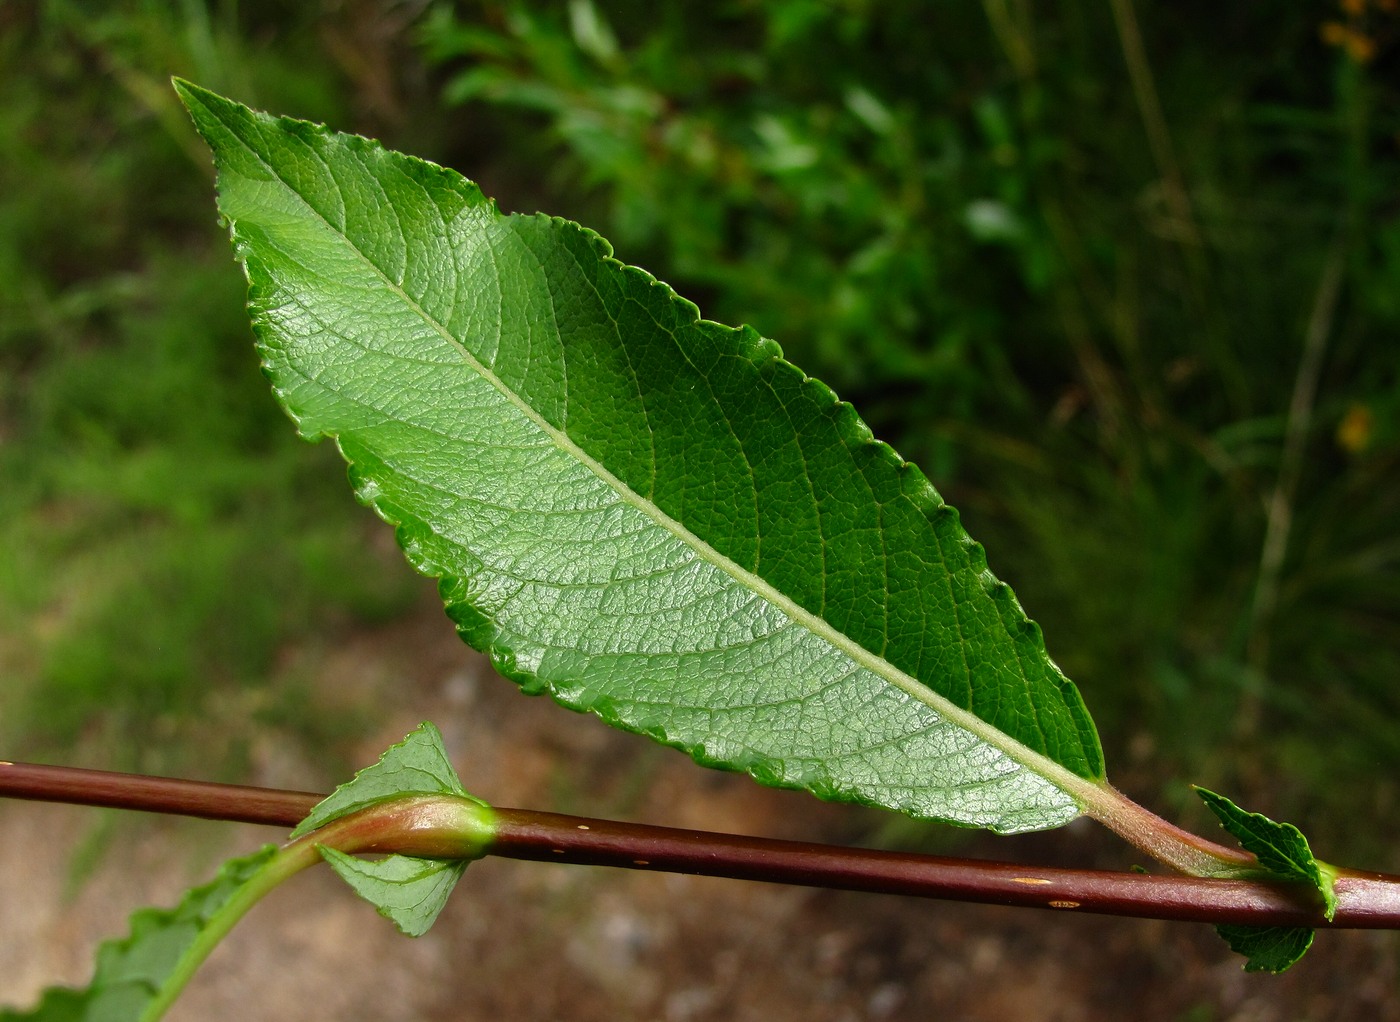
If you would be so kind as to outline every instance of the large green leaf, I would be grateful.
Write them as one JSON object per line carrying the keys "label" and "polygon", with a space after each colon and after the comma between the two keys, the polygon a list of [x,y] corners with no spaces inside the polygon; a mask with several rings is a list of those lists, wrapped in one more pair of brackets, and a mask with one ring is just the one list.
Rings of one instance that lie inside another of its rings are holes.
{"label": "large green leaf", "polygon": [[1101,747],[1078,692],[1046,655],[1040,634],[923,474],[873,437],[851,407],[782,358],[773,341],[700,319],[695,307],[643,271],[620,264],[598,235],[559,218],[500,214],[475,185],[451,171],[306,122],[268,117],[184,83],[176,85],[215,155],[221,211],[250,282],[250,305],[267,375],[306,438],[335,437],[360,497],[393,525],[412,564],[435,577],[461,634],[525,689],[681,748],[705,764],[746,771],[762,782],[1007,832],[1056,826],[1074,817],[1102,780]]}

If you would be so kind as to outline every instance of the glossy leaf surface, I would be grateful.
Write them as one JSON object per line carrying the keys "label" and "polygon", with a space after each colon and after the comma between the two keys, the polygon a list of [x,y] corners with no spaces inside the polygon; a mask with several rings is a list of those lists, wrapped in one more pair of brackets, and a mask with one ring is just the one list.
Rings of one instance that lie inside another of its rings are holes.
{"label": "glossy leaf surface", "polygon": [[705,764],[746,771],[762,782],[1003,832],[1051,827],[1073,818],[1104,772],[1098,738],[1077,691],[1048,658],[1039,633],[923,474],[873,437],[852,408],[785,360],[771,340],[702,320],[694,306],[642,271],[619,263],[598,235],[562,219],[500,214],[475,185],[453,172],[305,122],[270,117],[180,82],[180,92],[216,157],[220,209],[250,280],[250,305],[267,375],[304,437],[336,439],[360,497],[397,528],[398,540],[417,569],[436,578],[460,633],[522,687],[685,750]]}

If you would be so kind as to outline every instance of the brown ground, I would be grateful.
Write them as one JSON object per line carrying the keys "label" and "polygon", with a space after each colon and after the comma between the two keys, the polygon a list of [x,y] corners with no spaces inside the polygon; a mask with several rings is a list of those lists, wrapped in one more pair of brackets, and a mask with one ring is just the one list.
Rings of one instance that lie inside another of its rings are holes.
{"label": "brown ground", "polygon": [[[404,939],[323,869],[303,875],[256,908],[204,968],[170,1017],[176,1020],[478,1020],[843,1022],[847,1020],[1250,1020],[1400,1019],[1400,934],[1324,933],[1306,960],[1282,978],[1247,975],[1208,928],[795,889],[701,878],[489,860],[472,865],[434,930],[419,940]],[[330,712],[343,705],[391,706],[355,750],[368,763],[424,718],[439,723],[468,790],[499,803],[708,829],[820,840],[848,840],[873,826],[873,815],[698,768],[685,758],[516,692],[454,638],[437,609],[351,642],[319,669],[321,700]],[[172,903],[186,886],[211,874],[220,858],[278,838],[265,828],[138,818],[73,899],[62,899],[70,852],[92,825],[88,809],[0,802],[0,1003],[26,1005],[50,982],[85,982],[96,941],[125,931],[126,915],[139,905]],[[1084,864],[1119,861],[1092,827],[1021,839],[976,838],[958,854]],[[254,743],[255,783],[301,788],[326,786],[312,762],[269,740]]]}

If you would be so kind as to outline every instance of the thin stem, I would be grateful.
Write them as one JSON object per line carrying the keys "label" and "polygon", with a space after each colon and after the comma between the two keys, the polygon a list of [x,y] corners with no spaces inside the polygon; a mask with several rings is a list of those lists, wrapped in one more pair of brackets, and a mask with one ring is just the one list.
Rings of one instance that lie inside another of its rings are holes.
{"label": "thin stem", "polygon": [[[435,857],[480,854],[484,833],[491,834],[485,854],[528,860],[598,865],[1048,909],[1188,921],[1285,926],[1400,929],[1400,876],[1342,870],[1335,887],[1340,905],[1332,921],[1325,921],[1309,893],[1263,882],[1051,868],[842,847],[683,830],[505,808],[465,811],[452,799],[418,799],[392,803],[408,822],[389,831],[366,812],[337,821],[307,838],[348,851],[391,851]],[[0,765],[0,795],[292,826],[301,821],[322,795],[5,762]],[[95,794],[89,798],[85,785],[92,782]]]}
{"label": "thin stem", "polygon": [[0,761],[0,794],[6,797],[171,814],[217,820],[293,827],[325,796],[307,792],[215,783],[78,768]]}
{"label": "thin stem", "polygon": [[1361,928],[1400,928],[1400,877],[1346,872],[1337,885],[1340,907],[1330,925],[1323,920],[1311,894],[1258,882],[1044,867],[815,844],[646,826],[532,811],[495,808],[495,837],[487,853],[519,859],[598,865],[1011,906],[1171,920],[1285,926],[1325,926]]}
{"label": "thin stem", "polygon": [[1028,12],[1023,8],[1014,13],[1009,9],[1008,0],[983,0],[982,5],[993,33],[1005,53],[1008,60],[1019,77],[1030,78],[1036,73],[1036,59],[1030,37]]}
{"label": "thin stem", "polygon": [[[1277,604],[1281,578],[1293,522],[1293,508],[1301,474],[1323,362],[1344,278],[1347,250],[1345,234],[1337,235],[1323,267],[1309,320],[1287,415],[1285,437],[1276,484],[1266,503],[1266,527],[1250,615],[1246,656],[1256,675],[1262,678],[1268,668],[1270,649],[1270,631]],[[1239,712],[1238,733],[1248,737],[1257,730],[1261,713],[1261,694],[1257,687],[1246,690]]]}
{"label": "thin stem", "polygon": [[1193,245],[1199,245],[1201,240],[1191,203],[1154,82],[1144,43],[1131,0],[1111,0],[1110,4],[1131,83],[1152,153],[1162,179],[1166,197],[1182,239]]}
{"label": "thin stem", "polygon": [[1102,824],[1129,843],[1161,862],[1189,876],[1222,879],[1257,879],[1261,871],[1256,856],[1237,848],[1227,847],[1192,833],[1163,819],[1127,797],[1106,782],[1086,790],[1081,796],[1084,813]]}

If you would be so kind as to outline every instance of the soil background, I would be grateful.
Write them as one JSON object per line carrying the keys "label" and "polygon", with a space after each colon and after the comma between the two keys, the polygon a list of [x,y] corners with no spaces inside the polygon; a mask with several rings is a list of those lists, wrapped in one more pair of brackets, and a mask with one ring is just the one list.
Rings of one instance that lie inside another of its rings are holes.
{"label": "soil background", "polygon": [[[1356,931],[1324,933],[1301,964],[1281,977],[1250,975],[1207,927],[819,891],[713,879],[488,859],[471,866],[432,932],[405,940],[325,869],[303,874],[254,909],[204,967],[169,1017],[176,1022],[279,1019],[472,1020],[851,1022],[858,1020],[1054,1020],[1116,1019],[1263,1022],[1400,1018],[1400,934]],[[350,753],[364,765],[426,718],[439,724],[466,787],[492,803],[680,826],[808,840],[859,842],[878,832],[882,814],[821,803],[800,793],[765,790],[746,778],[702,770],[683,756],[519,693],[445,628],[440,610],[426,605],[420,614],[346,642],[319,667],[316,699],[324,712],[364,705],[386,707]],[[125,932],[127,915],[141,905],[174,903],[185,888],[210,877],[222,859],[281,837],[272,829],[123,814],[103,856],[74,893],[66,893],[73,855],[93,829],[93,810],[8,801],[0,809],[0,1004],[27,1005],[49,984],[86,982],[97,942]],[[1124,850],[1094,826],[1076,824],[1057,832],[1010,839],[937,832],[929,840],[955,843],[957,854],[1059,864],[1125,866]],[[313,752],[253,737],[253,783],[302,789],[332,786]]]}

